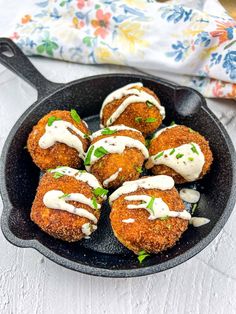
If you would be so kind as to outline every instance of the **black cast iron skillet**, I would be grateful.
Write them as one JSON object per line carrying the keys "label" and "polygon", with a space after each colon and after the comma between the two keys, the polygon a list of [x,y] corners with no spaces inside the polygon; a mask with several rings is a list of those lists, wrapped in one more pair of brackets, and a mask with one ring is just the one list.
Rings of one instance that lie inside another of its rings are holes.
{"label": "black cast iron skillet", "polygon": [[[56,84],[45,79],[34,67],[15,44],[10,39],[0,39],[0,62],[36,88],[38,92],[38,100],[21,116],[12,129],[7,139],[2,153],[0,178],[2,199],[4,204],[1,222],[2,231],[6,238],[13,244],[20,247],[29,247],[34,248],[53,261],[68,268],[88,274],[111,277],[128,277],[145,275],[155,273],[175,266],[187,260],[205,248],[216,236],[223,227],[233,208],[236,197],[235,165],[236,161],[234,148],[230,139],[223,126],[208,108],[204,99],[199,93],[189,88],[181,87],[167,81],[149,76],[126,74],[115,74],[94,76],[82,79],[65,84]],[[115,238],[112,232],[109,221],[109,205],[104,207],[97,231],[93,235],[90,240],[83,240],[77,243],[68,243],[52,238],[38,228],[30,219],[30,209],[34,198],[40,175],[40,171],[33,163],[28,153],[24,148],[28,135],[39,119],[52,110],[76,108],[92,130],[98,129],[99,125],[98,115],[103,100],[107,94],[121,86],[136,81],[142,81],[144,85],[156,92],[166,109],[167,115],[164,124],[168,125],[173,120],[180,124],[184,124],[198,131],[208,139],[214,155],[214,161],[211,171],[205,178],[195,185],[202,193],[195,215],[209,217],[210,223],[200,228],[189,227],[175,247],[161,254],[155,255],[145,260],[141,266],[135,255],[122,246]]]}

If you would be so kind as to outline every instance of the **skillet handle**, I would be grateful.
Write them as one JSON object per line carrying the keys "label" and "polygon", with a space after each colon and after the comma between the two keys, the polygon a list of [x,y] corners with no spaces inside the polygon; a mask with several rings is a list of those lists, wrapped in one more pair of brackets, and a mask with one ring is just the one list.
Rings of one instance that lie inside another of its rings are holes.
{"label": "skillet handle", "polygon": [[55,83],[48,80],[36,69],[30,61],[23,53],[19,47],[10,39],[6,38],[0,38],[0,63],[15,73],[22,78],[36,89],[38,93],[38,99],[48,95],[64,84]]}

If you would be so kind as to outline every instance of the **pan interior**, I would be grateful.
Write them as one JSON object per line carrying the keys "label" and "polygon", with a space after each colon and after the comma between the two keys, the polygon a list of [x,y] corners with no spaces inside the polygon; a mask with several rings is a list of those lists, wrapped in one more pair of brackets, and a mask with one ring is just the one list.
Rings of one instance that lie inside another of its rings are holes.
{"label": "pan interior", "polygon": [[[182,254],[203,240],[207,236],[224,213],[231,192],[233,167],[229,147],[218,124],[205,107],[200,95],[187,88],[177,88],[161,81],[142,77],[117,75],[108,77],[86,79],[72,84],[46,98],[32,108],[18,124],[8,141],[5,162],[4,174],[6,189],[6,197],[11,205],[8,223],[8,227],[15,237],[24,240],[35,239],[59,256],[83,265],[114,270],[120,270],[140,268],[160,264]],[[155,255],[145,260],[141,266],[138,262],[136,256],[117,241],[113,234],[109,220],[109,205],[105,204],[97,230],[90,239],[81,241],[77,243],[68,243],[52,238],[39,229],[30,219],[30,210],[36,191],[40,176],[40,171],[33,163],[25,147],[28,134],[39,119],[51,110],[75,108],[87,122],[92,131],[99,129],[99,119],[98,115],[103,100],[107,94],[119,87],[135,81],[142,81],[144,85],[156,92],[166,109],[166,118],[163,125],[169,125],[173,119],[178,124],[184,124],[201,133],[209,140],[214,158],[214,162],[210,173],[202,180],[196,183],[197,189],[201,191],[201,198],[194,215],[210,218],[210,223],[200,228],[189,227],[175,247],[163,253]]]}

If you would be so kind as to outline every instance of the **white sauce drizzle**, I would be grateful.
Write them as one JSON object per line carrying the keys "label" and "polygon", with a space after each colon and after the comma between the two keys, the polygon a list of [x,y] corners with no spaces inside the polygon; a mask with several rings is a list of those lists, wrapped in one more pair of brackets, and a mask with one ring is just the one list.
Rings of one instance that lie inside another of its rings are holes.
{"label": "white sauce drizzle", "polygon": [[88,239],[90,238],[90,236],[94,230],[95,231],[97,228],[97,226],[90,223],[86,223],[82,225],[82,233],[85,234],[85,238]]}
{"label": "white sauce drizzle", "polygon": [[131,193],[136,191],[140,188],[145,189],[151,189],[168,190],[172,189],[174,186],[174,181],[172,177],[164,175],[159,175],[150,177],[144,178],[137,180],[124,182],[122,186],[112,193],[109,198],[109,203],[111,204],[118,198],[122,195]]}
{"label": "white sauce drizzle", "polygon": [[[142,134],[139,130],[125,126],[126,125],[113,125],[115,126],[110,126],[109,129],[113,131],[118,131],[127,130],[136,132],[140,134]],[[92,140],[104,134],[101,133],[105,130],[104,129],[100,129],[102,130],[99,130],[95,132],[90,136]],[[117,133],[113,133],[114,135]]]}
{"label": "white sauce drizzle", "polygon": [[71,147],[77,150],[80,158],[84,159],[85,153],[83,148],[83,144],[80,138],[79,138],[70,132],[69,129],[70,129],[78,135],[84,138],[84,133],[78,129],[71,123],[67,121],[57,120],[59,121],[54,121],[50,127],[47,123],[45,128],[46,132],[44,134],[39,140],[39,145],[42,149],[46,149],[52,146],[57,142],[63,143],[70,147]]}
{"label": "white sauce drizzle", "polygon": [[207,218],[201,217],[192,217],[189,222],[189,224],[192,224],[194,228],[195,227],[200,227],[204,225],[209,223],[211,221]]}
{"label": "white sauce drizzle", "polygon": [[134,223],[135,221],[135,219],[131,218],[127,218],[129,219],[123,219],[122,222],[127,223]]}
{"label": "white sauce drizzle", "polygon": [[[194,143],[188,143],[190,144],[185,144],[174,148],[174,153],[170,155],[173,150],[173,148],[164,151],[163,155],[158,158],[156,157],[162,152],[159,152],[155,155],[151,156],[145,166],[148,169],[155,165],[165,165],[174,170],[179,174],[186,180],[190,182],[197,180],[202,170],[203,166],[205,162],[205,158],[198,144]],[[192,151],[192,144],[196,147],[198,154]],[[176,154],[184,154],[180,159],[176,158]],[[193,158],[193,161],[189,160],[189,158]]]}
{"label": "white sauce drizzle", "polygon": [[[103,188],[102,187],[102,186],[99,182],[95,176],[89,173],[65,166],[66,167],[59,167],[50,171],[51,173],[55,173],[56,172],[65,175],[73,177],[77,180],[87,183],[91,188],[95,189],[99,187]],[[105,195],[100,196],[104,199],[108,198]]]}
{"label": "white sauce drizzle", "polygon": [[[72,205],[73,204],[66,203],[66,201],[76,201],[89,206],[90,207],[94,209],[94,207],[91,199],[88,198],[82,194],[78,193],[72,193],[65,197],[61,198],[64,194],[62,191],[58,190],[50,190],[44,195],[43,200],[44,205],[49,208],[63,210],[81,217],[84,217],[92,221],[96,224],[97,222],[97,218],[91,213],[87,210],[83,208],[78,208]],[[101,208],[101,204],[97,204],[97,209]]]}
{"label": "white sauce drizzle", "polygon": [[105,180],[104,179],[103,186],[106,187],[108,186],[110,182],[114,181],[118,176],[119,174],[122,170],[122,168],[119,168],[118,171],[117,171]]}
{"label": "white sauce drizzle", "polygon": [[142,102],[146,103],[146,101],[149,101],[155,106],[159,109],[161,116],[162,114],[163,120],[165,117],[165,107],[161,106],[159,101],[154,97],[145,91],[144,90],[140,90],[134,87],[142,87],[143,85],[142,83],[138,82],[139,83],[135,83],[129,84],[118,89],[113,92],[106,97],[102,105],[100,116],[101,120],[103,116],[103,111],[105,106],[112,101],[115,100],[119,99],[125,96],[130,95],[129,97],[125,99],[113,113],[107,121],[105,122],[106,126],[110,126],[125,110],[130,104],[138,102]]}
{"label": "white sauce drizzle", "polygon": [[[135,148],[136,148],[141,151],[145,158],[146,159],[148,158],[149,154],[147,149],[144,144],[140,141],[127,136],[113,136],[109,137],[103,138],[93,144],[94,148],[90,161],[90,166],[86,166],[86,170],[90,172],[91,165],[93,165],[97,160],[101,158],[102,157],[96,157],[94,154],[97,148],[102,147],[109,153],[116,153],[120,154],[123,153],[126,147]],[[87,154],[90,151],[88,150]]]}
{"label": "white sauce drizzle", "polygon": [[185,188],[181,189],[179,194],[180,194],[181,199],[189,203],[197,203],[199,201],[200,197],[200,193],[197,191],[193,189],[192,189]]}
{"label": "white sauce drizzle", "polygon": [[160,198],[154,198],[152,209],[147,208],[148,205],[152,198],[151,196],[145,195],[130,195],[132,196],[127,196],[126,195],[125,200],[130,201],[142,201],[142,204],[135,205],[131,204],[130,204],[126,207],[129,209],[146,209],[150,214],[151,215],[147,218],[151,220],[152,220],[165,217],[177,217],[182,219],[189,220],[191,219],[191,214],[189,213],[185,210],[179,212],[177,211],[171,211],[166,203]]}
{"label": "white sauce drizzle", "polygon": [[161,129],[155,132],[152,138],[153,139],[155,139],[159,137],[162,133],[168,129],[174,128],[175,127],[179,125],[175,124],[170,126],[169,126]]}

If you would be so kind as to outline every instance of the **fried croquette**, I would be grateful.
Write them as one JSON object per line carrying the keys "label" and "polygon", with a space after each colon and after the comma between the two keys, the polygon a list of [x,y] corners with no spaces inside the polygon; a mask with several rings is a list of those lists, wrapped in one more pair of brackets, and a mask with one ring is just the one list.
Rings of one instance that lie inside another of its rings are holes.
{"label": "fried croquette", "polygon": [[45,232],[55,238],[70,242],[77,241],[89,235],[97,229],[97,220],[99,220],[101,204],[106,197],[105,196],[108,191],[103,189],[100,184],[94,176],[83,171],[79,171],[68,167],[61,167],[44,174],[40,181],[31,211],[31,219],[36,224]]}
{"label": "fried croquette", "polygon": [[89,131],[84,121],[80,119],[80,118],[75,110],[68,111],[56,110],[50,112],[41,119],[39,121],[34,127],[28,138],[27,144],[27,148],[35,164],[42,170],[46,170],[51,168],[55,168],[58,166],[65,165],[76,168],[80,168],[82,163],[82,159],[89,145]]}
{"label": "fried croquette", "polygon": [[[112,208],[110,218],[113,231],[118,240],[125,246],[137,254],[143,250],[148,253],[158,253],[174,246],[188,227],[188,220],[182,218],[165,216],[158,218],[153,217],[155,210],[162,211],[163,201],[165,206],[167,205],[172,212],[180,212],[183,214],[191,216],[186,211],[184,212],[184,205],[176,189],[173,186],[170,190],[149,189],[139,188],[135,191],[127,194],[122,194],[112,202]],[[160,202],[155,205],[156,200]],[[146,197],[148,199],[145,204]]]}
{"label": "fried croquette", "polygon": [[152,173],[156,175],[159,174],[168,175],[172,177],[176,183],[182,183],[194,181],[202,178],[209,170],[213,160],[212,153],[207,140],[197,132],[188,127],[181,125],[173,125],[172,127],[168,127],[156,133],[150,143],[149,152],[150,156],[148,161],[145,165],[147,169],[151,168]]}
{"label": "fried croquette", "polygon": [[141,133],[137,130],[129,128],[125,126],[114,126],[100,130],[91,135],[92,141],[91,145],[87,152],[85,160],[85,165],[87,170],[97,177],[100,182],[102,182],[103,186],[107,188],[115,188],[121,185],[125,181],[133,180],[138,178],[142,172],[142,167],[144,160],[148,158],[148,151],[145,146],[145,140]]}
{"label": "fried croquette", "polygon": [[156,94],[148,88],[143,87],[142,83],[134,83],[123,87],[110,94],[104,101],[101,111],[100,115],[101,119],[101,125],[106,126],[121,124],[134,128],[140,131],[145,136],[154,132],[161,124],[165,116],[165,111],[164,107],[160,105],[160,101]]}

